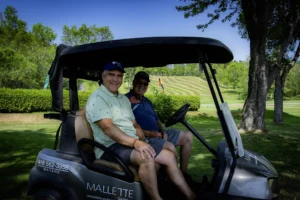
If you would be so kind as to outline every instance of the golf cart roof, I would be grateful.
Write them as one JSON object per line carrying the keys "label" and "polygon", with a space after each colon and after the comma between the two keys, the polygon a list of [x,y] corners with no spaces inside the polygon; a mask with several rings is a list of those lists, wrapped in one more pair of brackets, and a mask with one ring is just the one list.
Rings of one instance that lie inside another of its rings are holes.
{"label": "golf cart roof", "polygon": [[145,38],[138,38],[114,40],[81,45],[72,47],[63,45],[64,46],[58,57],[58,65],[59,65],[64,67],[64,77],[69,77],[70,71],[74,70],[79,72],[76,78],[91,79],[82,72],[102,71],[102,67],[109,61],[117,61],[121,63],[124,68],[131,67],[137,67],[141,66],[146,67],[157,67],[166,66],[167,64],[198,63],[199,61],[199,55],[200,51],[206,58],[206,61],[212,63],[225,63],[229,62],[233,59],[233,55],[229,48],[221,42],[214,39],[198,37],[149,37]]}

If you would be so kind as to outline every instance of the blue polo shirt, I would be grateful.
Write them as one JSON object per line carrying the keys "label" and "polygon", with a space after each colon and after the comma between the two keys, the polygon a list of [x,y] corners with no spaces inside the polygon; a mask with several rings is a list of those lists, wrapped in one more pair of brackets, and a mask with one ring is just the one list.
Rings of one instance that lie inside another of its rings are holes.
{"label": "blue polo shirt", "polygon": [[131,103],[131,106],[136,120],[142,129],[147,130],[151,130],[158,131],[158,127],[157,122],[159,119],[155,111],[152,103],[148,98],[144,97],[142,99],[138,96],[134,94],[133,90],[130,90],[130,92],[126,94],[125,94],[128,98]]}

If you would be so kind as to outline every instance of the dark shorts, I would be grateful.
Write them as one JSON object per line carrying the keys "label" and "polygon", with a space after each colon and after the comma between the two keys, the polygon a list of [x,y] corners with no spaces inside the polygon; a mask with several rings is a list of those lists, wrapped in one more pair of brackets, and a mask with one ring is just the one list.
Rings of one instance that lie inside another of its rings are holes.
{"label": "dark shorts", "polygon": [[[111,150],[120,157],[123,162],[128,165],[132,164],[131,163],[130,156],[133,150],[133,148],[128,147],[118,143],[115,143],[108,147]],[[117,162],[111,158],[108,154],[104,152],[100,159],[103,159],[108,161]]]}
{"label": "dark shorts", "polygon": [[171,142],[175,146],[177,145],[179,136],[180,134],[180,130],[174,129],[168,129],[164,132],[168,135],[168,137],[167,141]]}
{"label": "dark shorts", "polygon": [[163,145],[168,141],[172,143],[175,147],[176,145],[179,137],[180,131],[176,129],[169,129],[164,132],[168,135],[168,138],[166,142],[166,140],[165,140],[158,138],[147,138],[149,142],[149,144],[155,149],[156,153],[158,148],[159,149],[159,153],[163,147]]}
{"label": "dark shorts", "polygon": [[[124,163],[128,165],[132,164],[130,158],[130,156],[133,150],[133,148],[119,144],[120,143],[116,143],[108,147],[111,150],[121,158]],[[155,151],[156,155],[155,157],[161,152],[164,142],[167,142],[165,141],[160,139],[156,141],[157,140],[150,140],[152,141],[148,140],[148,143],[152,146]],[[100,158],[106,160],[110,161],[115,162],[108,154],[104,153],[103,154]],[[159,140],[163,141],[163,143],[162,144]]]}

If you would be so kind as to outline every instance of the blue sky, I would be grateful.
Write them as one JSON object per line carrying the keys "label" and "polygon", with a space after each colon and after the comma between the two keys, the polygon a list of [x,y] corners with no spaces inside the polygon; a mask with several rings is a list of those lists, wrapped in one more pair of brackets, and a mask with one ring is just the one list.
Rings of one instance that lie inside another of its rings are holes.
{"label": "blue sky", "polygon": [[147,0],[75,0],[0,0],[0,12],[3,12],[6,6],[11,5],[17,9],[19,18],[27,22],[30,30],[32,25],[39,22],[52,28],[57,35],[56,43],[61,43],[62,29],[64,25],[72,26],[73,25],[79,26],[84,23],[88,25],[105,26],[109,26],[113,34],[115,39],[156,36],[185,36],[208,37],[216,39],[221,41],[231,49],[234,55],[234,60],[246,60],[250,53],[249,41],[240,38],[237,28],[232,28],[229,23],[216,22],[203,32],[196,28],[197,25],[209,21],[205,14],[196,16],[188,19],[184,18],[183,13],[176,10],[175,6],[184,4],[178,0]]}

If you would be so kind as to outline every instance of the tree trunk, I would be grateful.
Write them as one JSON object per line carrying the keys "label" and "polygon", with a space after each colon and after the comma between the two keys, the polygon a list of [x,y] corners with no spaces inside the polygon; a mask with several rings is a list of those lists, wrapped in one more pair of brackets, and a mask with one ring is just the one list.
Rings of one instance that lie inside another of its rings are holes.
{"label": "tree trunk", "polygon": [[271,13],[272,7],[271,1],[267,0],[252,0],[254,1],[241,0],[242,8],[244,15],[246,23],[247,32],[250,40],[250,59],[248,89],[248,94],[243,109],[242,122],[241,120],[240,128],[246,131],[253,131],[259,129],[263,130],[265,127],[264,119],[265,115],[267,93],[268,89],[268,69],[265,58],[266,48],[267,23]]}
{"label": "tree trunk", "polygon": [[280,73],[276,76],[275,82],[274,99],[274,122],[278,124],[282,124],[283,122],[283,102],[284,88],[284,84],[282,83]]}
{"label": "tree trunk", "polygon": [[264,118],[265,114],[266,102],[268,88],[267,69],[266,62],[264,57],[265,53],[265,45],[263,41],[258,41],[252,40],[251,42],[250,40],[251,56],[249,72],[248,93],[247,99],[244,105],[242,119],[240,126],[240,128],[246,131],[253,131],[257,129],[263,130],[265,127]]}
{"label": "tree trunk", "polygon": [[283,67],[282,73],[277,76],[275,81],[274,100],[274,116],[273,121],[277,124],[282,124],[284,120],[283,119],[283,105],[284,87],[286,78],[288,74],[295,64],[298,59],[300,55],[300,43],[299,41],[298,46],[293,59],[292,60],[288,65]]}

